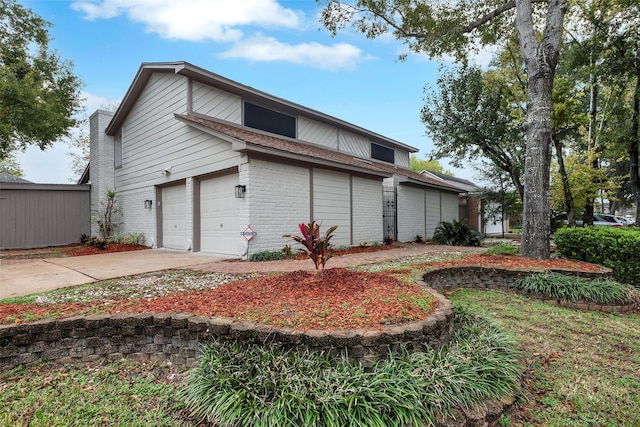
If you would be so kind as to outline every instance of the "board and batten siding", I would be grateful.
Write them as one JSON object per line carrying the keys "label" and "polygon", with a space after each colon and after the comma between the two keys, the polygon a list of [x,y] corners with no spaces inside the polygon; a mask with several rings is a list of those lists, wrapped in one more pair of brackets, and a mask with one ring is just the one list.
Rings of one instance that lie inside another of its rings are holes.
{"label": "board and batten siding", "polygon": [[[242,165],[240,172],[240,183],[246,183],[247,187],[244,202],[249,204],[249,209],[240,213],[240,229],[250,225],[257,234],[249,243],[249,255],[257,252],[271,250],[279,251],[286,245],[290,245],[295,251],[300,247],[290,239],[282,236],[286,234],[293,235],[300,235],[298,224],[309,222],[311,217],[310,202],[309,198],[311,193],[310,182],[311,172],[309,167],[291,165],[252,157],[247,165]],[[246,247],[245,238],[241,237],[244,246]]]}
{"label": "board and batten siding", "polygon": [[321,235],[330,227],[337,225],[338,227],[334,233],[332,241],[333,245],[346,245],[348,246],[352,244],[351,231],[351,193],[350,178],[349,174],[322,169],[313,168],[313,219],[321,224]]}
{"label": "board and batten siding", "polygon": [[459,219],[459,202],[457,193],[452,193],[441,191],[441,222],[451,222]]}
{"label": "board and batten siding", "polygon": [[[123,124],[122,130],[123,162],[122,168],[116,170],[116,187],[118,191],[126,191],[144,186],[160,185],[238,166],[242,160],[240,154],[231,150],[231,144],[197,130],[174,118],[174,113],[187,113],[188,78],[173,74],[157,73],[152,75],[144,90]],[[163,174],[163,169],[168,169],[171,173]]]}
{"label": "board and batten siding", "polygon": [[352,218],[352,224],[353,244],[358,244],[365,241],[369,244],[376,242],[380,244],[383,240],[383,213],[382,178],[373,179],[355,176],[352,176],[352,201],[353,205]]}
{"label": "board and batten siding", "polygon": [[90,198],[90,186],[84,185],[32,184],[10,183],[1,183],[0,188],[0,249],[21,249],[63,245],[78,242],[82,234],[90,235],[90,213],[91,209]]}
{"label": "board and batten siding", "polygon": [[405,185],[400,185],[397,189],[397,239],[402,242],[415,241],[417,234],[425,238],[425,191],[423,188]]}
{"label": "board and batten siding", "polygon": [[298,139],[307,142],[323,146],[334,150],[338,150],[338,128],[334,126],[328,125],[299,115],[297,120],[298,132]]}
{"label": "board and batten siding", "polygon": [[237,124],[242,124],[242,101],[241,97],[219,89],[193,81],[192,86],[192,108],[194,112]]}
{"label": "board and batten siding", "polygon": [[425,238],[430,239],[433,237],[435,230],[441,223],[441,204],[440,200],[441,198],[440,191],[436,189],[426,189],[425,192],[426,201],[425,205],[426,219],[426,227]]}

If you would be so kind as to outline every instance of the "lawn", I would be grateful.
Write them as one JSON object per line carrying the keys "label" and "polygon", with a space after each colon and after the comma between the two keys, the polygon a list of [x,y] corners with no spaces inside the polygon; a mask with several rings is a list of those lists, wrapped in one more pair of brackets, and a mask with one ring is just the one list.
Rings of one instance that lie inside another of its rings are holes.
{"label": "lawn", "polygon": [[[462,290],[446,296],[457,306],[464,306],[482,314],[517,339],[524,355],[525,379],[525,396],[518,409],[503,425],[526,426],[640,426],[640,328],[639,313],[624,315],[574,311],[528,299],[514,293],[491,291]],[[0,373],[0,425],[64,426],[69,425],[199,425],[198,421],[190,418],[184,404],[175,396],[184,384],[185,369],[169,365],[117,360],[110,362],[61,366],[39,365]],[[106,282],[41,296],[40,300],[64,300],[65,296],[73,293],[72,300],[121,297],[124,289],[149,288],[135,297],[146,298],[151,290],[166,282],[194,289],[217,281],[226,283],[246,278],[196,274],[188,272],[167,272]],[[413,258],[358,269],[406,271],[405,276],[410,277],[413,267],[433,260]],[[36,297],[24,300],[31,303]]]}

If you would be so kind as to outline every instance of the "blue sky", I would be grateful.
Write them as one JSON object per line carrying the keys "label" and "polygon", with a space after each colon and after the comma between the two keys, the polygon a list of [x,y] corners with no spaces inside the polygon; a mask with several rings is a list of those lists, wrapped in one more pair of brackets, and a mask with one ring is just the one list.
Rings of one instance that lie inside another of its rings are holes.
{"label": "blue sky", "polygon": [[[89,115],[98,108],[121,100],[142,62],[185,61],[271,94],[323,112],[418,148],[422,157],[433,148],[419,119],[425,84],[434,84],[438,74],[439,63],[418,55],[412,55],[404,62],[397,61],[398,54],[405,51],[404,46],[390,36],[370,40],[349,28],[333,38],[319,23],[320,8],[314,0],[23,0],[23,4],[51,23],[52,48],[57,50],[62,58],[74,63],[74,72],[84,81],[85,115]],[[58,143],[44,152],[34,147],[16,157],[29,180],[43,183],[70,183],[73,177],[68,145]],[[472,172],[455,170],[443,162],[444,166],[462,178],[472,179]]]}

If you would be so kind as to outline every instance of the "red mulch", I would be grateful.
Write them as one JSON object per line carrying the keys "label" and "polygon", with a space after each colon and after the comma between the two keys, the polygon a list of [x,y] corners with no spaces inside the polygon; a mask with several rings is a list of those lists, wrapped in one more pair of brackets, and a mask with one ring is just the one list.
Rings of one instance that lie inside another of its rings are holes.
{"label": "red mulch", "polygon": [[[302,271],[276,276],[263,277],[229,284],[213,289],[147,300],[133,301],[129,306],[117,310],[121,312],[185,312],[208,317],[220,316],[300,329],[345,328],[377,327],[386,324],[394,324],[425,318],[437,305],[437,301],[417,285],[406,283],[384,273],[366,273],[337,268],[326,270],[323,275]],[[422,299],[428,301],[422,308],[418,302]]]}
{"label": "red mulch", "polygon": [[150,249],[149,246],[139,245],[108,243],[104,249],[99,249],[92,246],[77,244],[70,246],[66,246],[62,248],[63,255],[71,257],[78,256],[111,253]]}
{"label": "red mulch", "polygon": [[[336,250],[333,251],[333,256],[340,256],[352,254],[374,252],[391,249],[398,248],[394,245],[384,245],[370,246],[355,246],[344,249]],[[296,260],[305,260],[309,258],[306,253],[297,253],[294,258]]]}

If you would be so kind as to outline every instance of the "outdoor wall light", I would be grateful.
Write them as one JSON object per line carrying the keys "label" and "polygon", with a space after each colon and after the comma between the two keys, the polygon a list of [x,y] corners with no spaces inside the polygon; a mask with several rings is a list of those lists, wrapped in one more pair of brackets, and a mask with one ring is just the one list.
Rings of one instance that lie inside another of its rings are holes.
{"label": "outdoor wall light", "polygon": [[244,197],[246,190],[246,186],[244,185],[236,185],[235,188],[235,197],[238,198],[244,198]]}
{"label": "outdoor wall light", "polygon": [[145,208],[147,209],[151,209],[152,207],[152,202],[153,204],[152,200],[145,200],[144,203]]}

